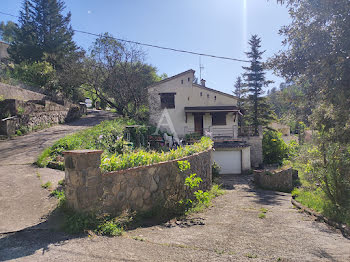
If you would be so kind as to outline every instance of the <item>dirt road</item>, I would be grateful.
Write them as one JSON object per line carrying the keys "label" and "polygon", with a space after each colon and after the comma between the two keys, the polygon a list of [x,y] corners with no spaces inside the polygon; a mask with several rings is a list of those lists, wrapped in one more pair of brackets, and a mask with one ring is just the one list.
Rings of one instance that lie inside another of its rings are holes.
{"label": "dirt road", "polygon": [[[15,259],[19,261],[285,261],[303,262],[308,261],[339,261],[346,262],[350,261],[350,240],[344,237],[337,231],[323,223],[318,222],[295,209],[290,202],[290,194],[259,190],[255,190],[249,183],[249,177],[232,176],[224,179],[227,189],[226,194],[217,198],[211,208],[202,213],[194,215],[185,221],[180,221],[128,231],[123,236],[114,238],[94,236],[90,237],[84,235],[74,236],[58,232],[52,232],[44,230],[27,231],[4,235],[0,239],[0,260]],[[258,218],[262,208],[266,209],[266,218]]]}
{"label": "dirt road", "polygon": [[32,226],[42,221],[42,217],[49,213],[50,210],[55,207],[57,202],[54,198],[50,198],[47,190],[41,188],[41,184],[49,181],[56,182],[64,177],[64,172],[48,169],[40,169],[33,165],[41,151],[58,139],[66,135],[99,123],[104,120],[114,117],[111,113],[100,111],[91,111],[88,115],[76,121],[63,125],[57,125],[47,129],[5,141],[0,141],[0,233],[5,232],[18,230]]}

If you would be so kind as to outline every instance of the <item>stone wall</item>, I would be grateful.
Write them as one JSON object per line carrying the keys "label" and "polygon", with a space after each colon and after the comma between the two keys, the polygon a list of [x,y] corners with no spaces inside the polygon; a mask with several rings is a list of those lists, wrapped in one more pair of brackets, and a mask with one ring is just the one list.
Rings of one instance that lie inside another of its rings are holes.
{"label": "stone wall", "polygon": [[250,152],[251,166],[256,168],[260,166],[263,162],[263,158],[262,139],[262,135],[258,136],[253,136],[241,137],[242,140],[247,142],[250,146]]}
{"label": "stone wall", "polygon": [[291,192],[293,189],[293,171],[292,167],[284,170],[275,170],[271,171],[267,170],[255,170],[254,173],[254,181],[256,185],[265,189],[267,189],[285,192]]}
{"label": "stone wall", "polygon": [[46,95],[39,92],[31,91],[33,90],[28,90],[29,87],[23,88],[26,86],[15,86],[2,83],[0,83],[0,96],[1,96],[6,99],[13,99],[26,101],[29,100],[41,100],[46,98]]}
{"label": "stone wall", "polygon": [[27,127],[30,130],[36,127],[51,124],[55,124],[68,122],[80,117],[87,111],[82,105],[74,105],[72,104],[68,107],[46,100],[38,100],[24,101],[12,99],[7,99],[0,102],[0,135],[14,135],[16,130],[23,126]]}
{"label": "stone wall", "polygon": [[[103,151],[91,150],[78,150],[64,152],[65,162],[66,198],[69,206],[78,211],[83,211],[106,212],[116,215],[125,210],[140,211],[149,211],[158,208],[171,208],[173,204],[181,199],[192,195],[188,188],[184,185],[186,176],[191,173],[195,173],[204,180],[200,185],[200,189],[205,190],[210,190],[212,183],[212,172],[211,168],[212,154],[212,150],[199,153],[181,159],[118,171],[101,174],[100,165],[100,157]],[[179,171],[177,163],[180,160],[188,160],[191,164],[191,172],[183,174]]]}

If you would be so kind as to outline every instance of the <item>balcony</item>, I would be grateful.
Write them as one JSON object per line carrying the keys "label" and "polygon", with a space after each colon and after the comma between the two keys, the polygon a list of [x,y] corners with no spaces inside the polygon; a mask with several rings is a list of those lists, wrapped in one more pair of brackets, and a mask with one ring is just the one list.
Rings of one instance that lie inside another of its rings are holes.
{"label": "balcony", "polygon": [[211,127],[201,129],[197,129],[189,128],[185,127],[185,132],[184,132],[187,137],[194,137],[192,138],[203,136],[210,136],[215,141],[219,141],[223,140],[228,141],[230,140],[235,141],[241,141],[243,137],[249,137],[258,136],[262,134],[262,128],[259,128],[258,133],[257,135],[253,126],[245,126],[241,127],[237,126],[227,127],[215,127],[211,126]]}

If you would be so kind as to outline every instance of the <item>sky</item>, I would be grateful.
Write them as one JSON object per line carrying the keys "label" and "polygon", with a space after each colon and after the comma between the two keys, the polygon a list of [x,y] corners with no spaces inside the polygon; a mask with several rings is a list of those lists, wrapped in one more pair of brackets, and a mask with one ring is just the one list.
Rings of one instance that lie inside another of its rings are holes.
{"label": "sky", "polygon": [[[287,7],[278,4],[273,0],[149,0],[65,0],[66,7],[65,11],[70,11],[72,15],[71,22],[73,29],[91,32],[98,34],[108,32],[115,37],[145,43],[197,52],[241,59],[246,59],[245,52],[248,48],[248,41],[252,34],[258,34],[262,40],[262,50],[267,50],[263,56],[264,60],[281,50],[283,37],[278,34],[279,28],[290,23]],[[234,83],[237,77],[244,72],[242,68],[246,63],[197,56],[144,47],[143,50],[147,53],[146,62],[156,67],[159,74],[165,73],[170,76],[180,73],[189,69],[194,69],[199,79],[200,60],[203,67],[202,76],[206,81],[206,86],[228,93],[232,93]],[[0,11],[11,14],[18,15],[22,5],[22,0],[1,0]],[[75,32],[74,39],[80,47],[88,49],[94,41],[95,37]],[[268,87],[278,86],[284,80],[272,74],[272,72],[267,72],[266,79],[276,81]],[[0,14],[0,21],[7,21],[11,20],[16,22],[16,18]]]}

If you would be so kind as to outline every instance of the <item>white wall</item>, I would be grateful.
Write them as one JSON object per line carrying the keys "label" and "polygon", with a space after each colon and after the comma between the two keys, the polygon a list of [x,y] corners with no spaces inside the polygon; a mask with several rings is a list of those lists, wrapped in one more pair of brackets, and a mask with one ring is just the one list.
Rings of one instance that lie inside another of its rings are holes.
{"label": "white wall", "polygon": [[[160,97],[159,93],[175,92],[175,109],[167,109],[176,132],[179,137],[184,137],[186,129],[194,130],[194,116],[190,113],[187,114],[187,124],[186,121],[186,117],[184,109],[185,107],[206,106],[237,106],[237,99],[229,95],[219,93],[207,89],[199,85],[193,83],[194,75],[194,71],[190,71],[186,73],[169,80],[150,87],[148,89],[150,109],[150,121],[153,125],[157,125],[161,116],[163,111],[161,108]],[[227,113],[227,122],[226,126],[216,126],[219,128],[233,128],[234,125],[237,125],[237,119],[235,123],[233,113]],[[209,113],[204,115],[203,122],[204,123],[203,128],[209,128],[212,123],[211,115]],[[169,128],[165,128],[170,132]]]}
{"label": "white wall", "polygon": [[250,147],[246,147],[248,148],[243,148],[242,151],[242,171],[246,171],[251,169],[250,151]]}

